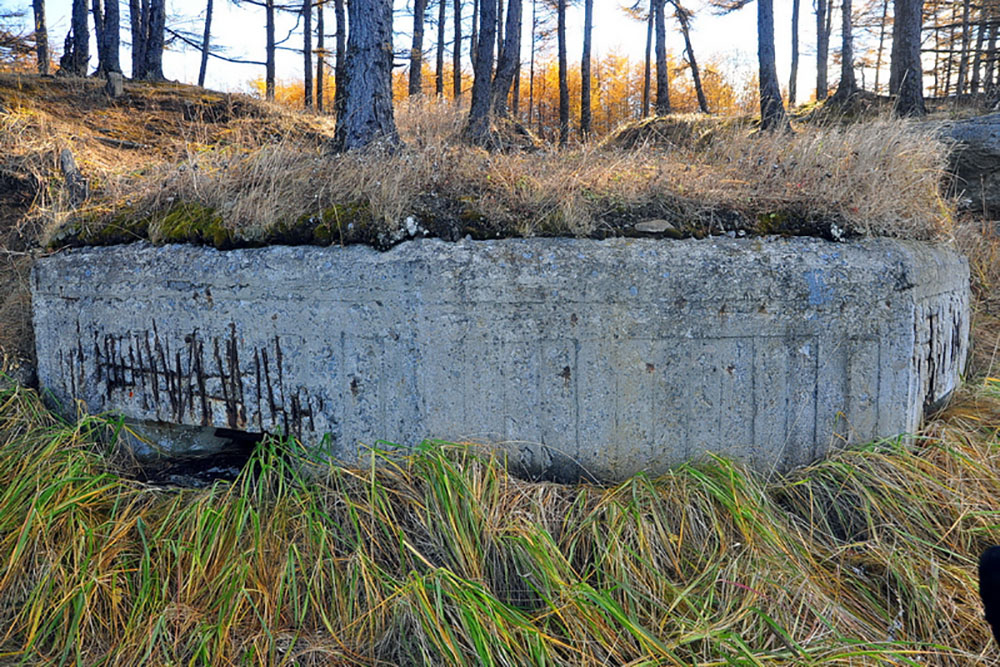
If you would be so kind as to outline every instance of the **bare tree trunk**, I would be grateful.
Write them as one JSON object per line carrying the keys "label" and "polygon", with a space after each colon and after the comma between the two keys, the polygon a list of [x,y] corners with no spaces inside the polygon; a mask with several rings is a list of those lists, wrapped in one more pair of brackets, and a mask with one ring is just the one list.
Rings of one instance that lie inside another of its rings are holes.
{"label": "bare tree trunk", "polygon": [[970,0],[963,0],[961,43],[957,80],[957,95],[964,95],[968,76],[968,63],[970,40]]}
{"label": "bare tree trunk", "polygon": [[109,0],[102,11],[100,0],[92,0],[92,11],[94,19],[96,40],[98,49],[98,71],[104,74],[112,72],[121,73],[120,58],[120,17],[118,0]]}
{"label": "bare tree trunk", "polygon": [[829,44],[829,33],[826,27],[827,25],[828,2],[832,4],[833,0],[816,0],[817,48],[817,60],[816,99],[821,101],[826,99],[828,92],[827,68]]}
{"label": "bare tree trunk", "polygon": [[522,9],[522,0],[509,0],[507,11],[507,33],[503,42],[503,50],[500,57],[492,87],[492,113],[498,117],[507,115],[507,99],[513,82],[515,71],[520,67],[520,24]]}
{"label": "bare tree trunk", "polygon": [[758,49],[761,120],[760,130],[764,131],[780,129],[786,129],[788,125],[783,105],[776,71],[774,45],[773,10],[773,0],[757,0]]}
{"label": "bare tree trunk", "polygon": [[47,27],[45,13],[45,0],[33,0],[34,23],[38,73],[46,76],[49,72],[49,57],[47,31]]}
{"label": "bare tree trunk", "polygon": [[452,83],[454,100],[458,102],[462,94],[461,64],[462,22],[462,0],[454,0],[454,34],[453,57],[453,79]]}
{"label": "bare tree trunk", "polygon": [[694,55],[693,48],[690,38],[690,27],[691,13],[681,5],[676,0],[672,0],[685,43],[685,48],[692,75],[700,110],[703,113],[709,113],[707,99],[705,95],[700,76],[700,72]]}
{"label": "bare tree trunk", "polygon": [[503,0],[497,0],[497,31],[496,36],[497,40],[496,49],[496,62],[499,62],[503,50],[504,34],[504,7]]}
{"label": "bare tree trunk", "polygon": [[920,116],[926,113],[923,97],[923,74],[920,56],[922,10],[923,0],[894,0],[894,51],[891,66],[893,76],[898,82],[898,95],[895,110],[899,116]]}
{"label": "bare tree trunk", "polygon": [[207,0],[205,21],[202,44],[201,57],[198,80],[198,86],[204,87],[209,53],[211,30],[211,24],[213,9],[213,0]]}
{"label": "bare tree trunk", "polygon": [[847,103],[857,92],[857,85],[854,71],[852,21],[852,0],[842,0],[842,36],[841,59],[841,72],[837,90],[831,100],[840,103]]}
{"label": "bare tree trunk", "polygon": [[664,0],[654,0],[655,14],[655,24],[656,42],[655,46],[656,58],[656,93],[655,114],[664,115],[671,113],[671,108],[669,94],[669,80],[667,68]]}
{"label": "bare tree trunk", "polygon": [[309,110],[313,105],[313,87],[312,56],[312,0],[303,0],[302,6],[303,26],[303,55],[304,77],[304,107]]}
{"label": "bare tree trunk", "polygon": [[275,5],[274,0],[265,0],[266,28],[266,65],[265,88],[265,96],[267,100],[274,100],[275,94]]}
{"label": "bare tree trunk", "polygon": [[325,71],[324,63],[325,53],[325,32],[324,9],[325,0],[317,0],[317,9],[316,62],[316,109],[320,112],[324,112],[324,101]]}
{"label": "bare tree trunk", "polygon": [[981,76],[983,49],[985,38],[986,26],[985,9],[980,9],[981,13],[980,20],[977,25],[976,45],[974,51],[970,87],[972,95],[977,95],[979,91],[981,82]]}
{"label": "bare tree trunk", "polygon": [[148,32],[148,10],[147,6],[148,0],[134,0],[129,0],[130,12],[130,22],[132,45],[132,80],[143,79],[145,62],[146,36]]}
{"label": "bare tree trunk", "polygon": [[569,136],[569,100],[566,31],[566,18],[567,0],[557,0],[557,23],[559,98],[559,112],[560,134],[559,143],[560,147],[566,146]]}
{"label": "bare tree trunk", "polygon": [[59,72],[65,75],[86,76],[89,62],[89,45],[88,12],[86,0],[73,0],[71,18],[71,28],[67,36],[65,43],[64,53],[60,60]]}
{"label": "bare tree trunk", "polygon": [[951,85],[954,60],[955,25],[958,18],[958,10],[957,5],[952,5],[952,12],[951,23],[949,27],[948,48],[948,52],[947,59],[945,63],[944,82],[944,95],[947,96],[951,94]]}
{"label": "bare tree trunk", "polygon": [[480,0],[473,0],[472,20],[470,40],[470,57],[473,69],[475,71],[478,55],[479,33],[478,26],[479,26],[481,10],[480,7]]}
{"label": "bare tree trunk", "polygon": [[334,146],[337,151],[345,151],[369,148],[376,145],[385,149],[395,149],[400,143],[393,113],[391,75],[393,59],[392,38],[392,0],[350,0],[348,7],[350,30],[347,45],[344,81],[338,81],[338,87],[344,86],[343,110],[336,119]]}
{"label": "bare tree trunk", "polygon": [[643,92],[642,101],[641,118],[645,118],[649,115],[649,111],[651,95],[651,65],[652,51],[653,29],[655,17],[655,12],[654,3],[658,0],[650,0],[649,9],[647,19],[647,30],[645,51],[644,70]]}
{"label": "bare tree trunk", "polygon": [[592,131],[591,96],[591,44],[593,20],[593,0],[584,0],[584,19],[583,50],[581,62],[581,116],[580,137],[582,141],[588,140]]}
{"label": "bare tree trunk", "polygon": [[478,50],[474,63],[474,78],[470,113],[464,135],[470,142],[482,144],[487,143],[490,129],[490,117],[493,59],[493,52],[495,44],[496,14],[497,9],[496,0],[481,0],[479,9]]}
{"label": "bare tree trunk", "polygon": [[[98,59],[97,72],[104,73],[105,56],[104,49],[105,49],[104,38],[104,18],[100,0],[92,0],[91,7],[91,13],[93,17],[94,23],[95,40],[97,48]],[[108,4],[115,4],[113,1]]]}
{"label": "bare tree trunk", "polygon": [[342,114],[344,107],[344,92],[346,88],[346,81],[347,77],[345,64],[346,58],[346,46],[348,30],[347,18],[345,16],[344,0],[334,0],[334,4],[336,28],[336,47],[334,71],[334,81],[335,85],[334,96],[334,112],[338,117]]}
{"label": "bare tree trunk", "polygon": [[799,51],[798,37],[799,39],[798,31],[800,0],[793,0],[792,9],[791,42],[791,62],[789,83],[788,90],[788,101],[789,107],[795,106],[796,101]]}
{"label": "bare tree trunk", "polygon": [[444,49],[446,17],[447,0],[438,0],[439,4],[438,11],[437,41],[436,50],[436,62],[435,93],[438,98],[442,98],[444,94]]}
{"label": "bare tree trunk", "polygon": [[997,31],[1000,27],[995,23],[989,27],[990,35],[986,43],[986,70],[983,74],[983,91],[988,97],[993,95],[995,87],[994,74],[996,70],[997,48]]}
{"label": "bare tree trunk", "polygon": [[527,122],[530,127],[534,107],[535,69],[536,43],[536,36],[538,24],[537,21],[537,6],[538,0],[532,0],[532,15],[531,44],[529,74],[529,97]]}
{"label": "bare tree trunk", "polygon": [[887,17],[888,0],[883,0],[882,9],[882,15],[880,23],[879,39],[879,43],[877,51],[874,88],[875,95],[879,94],[879,86],[880,74],[882,66]]}
{"label": "bare tree trunk", "polygon": [[414,0],[413,27],[413,35],[410,52],[408,95],[412,97],[422,94],[422,64],[423,42],[426,0]]}

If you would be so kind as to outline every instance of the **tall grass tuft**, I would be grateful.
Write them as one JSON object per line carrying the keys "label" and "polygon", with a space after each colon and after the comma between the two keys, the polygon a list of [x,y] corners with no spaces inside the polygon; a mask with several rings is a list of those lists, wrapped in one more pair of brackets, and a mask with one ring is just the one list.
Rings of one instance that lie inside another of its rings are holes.
{"label": "tall grass tuft", "polygon": [[[974,558],[986,544],[1000,540],[1000,450],[996,427],[969,421],[961,410],[936,422],[912,449],[892,441],[842,453],[784,479],[765,479],[721,458],[683,467],[656,480],[641,475],[612,487],[536,484],[509,477],[501,459],[471,446],[429,441],[403,460],[373,450],[369,468],[351,469],[309,463],[295,443],[269,439],[261,444],[237,480],[199,490],[148,486],[123,477],[98,442],[109,423],[94,416],[67,425],[45,411],[35,393],[16,387],[0,393],[0,662],[63,664],[188,664],[723,665],[992,664],[993,654],[975,593]],[[1000,404],[1000,393],[988,386],[973,393],[981,403]]]}

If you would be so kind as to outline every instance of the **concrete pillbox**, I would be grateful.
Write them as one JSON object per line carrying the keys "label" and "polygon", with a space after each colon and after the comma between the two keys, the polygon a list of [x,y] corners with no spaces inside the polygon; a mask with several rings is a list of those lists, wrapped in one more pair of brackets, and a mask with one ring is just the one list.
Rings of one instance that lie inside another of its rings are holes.
{"label": "concrete pillbox", "polygon": [[40,384],[68,409],[80,398],[90,411],[117,411],[132,420],[290,434],[348,463],[380,440],[410,447],[429,437],[499,444],[509,452],[511,464],[550,478],[617,480],[640,471],[657,472],[710,451],[737,458],[761,470],[783,470],[818,459],[835,447],[916,431],[926,407],[937,404],[956,387],[968,351],[969,277],[966,259],[943,245],[881,239],[833,243],[811,238],[711,238],[703,240],[610,239],[519,239],[449,243],[432,239],[409,241],[383,253],[367,247],[272,247],[222,252],[203,247],[134,245],[73,250],[39,259],[33,274],[34,321]]}

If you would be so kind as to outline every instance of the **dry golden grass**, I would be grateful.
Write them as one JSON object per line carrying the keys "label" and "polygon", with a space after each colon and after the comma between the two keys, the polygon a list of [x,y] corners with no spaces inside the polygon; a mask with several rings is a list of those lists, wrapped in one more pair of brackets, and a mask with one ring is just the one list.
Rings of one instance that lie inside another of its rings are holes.
{"label": "dry golden grass", "polygon": [[[327,147],[334,125],[332,119],[178,85],[130,84],[126,101],[110,103],[100,94],[98,82],[44,81],[0,76],[0,91],[8,107],[0,147],[28,168],[41,187],[29,220],[46,228],[50,237],[107,242],[147,236],[156,241],[181,240],[235,244],[275,241],[392,243],[407,217],[413,216],[437,236],[568,235],[600,237],[632,233],[633,223],[650,218],[668,219],[683,235],[701,235],[741,229],[751,233],[812,233],[830,237],[864,235],[933,238],[950,232],[951,208],[938,192],[947,152],[927,125],[891,120],[822,127],[805,126],[788,135],[752,135],[744,122],[720,122],[707,139],[665,145],[633,140],[631,149],[612,149],[613,141],[568,149],[491,153],[463,145],[459,139],[465,111],[448,103],[401,104],[396,117],[407,148],[394,155],[330,155]],[[54,156],[62,146],[70,147],[92,184],[93,197],[83,209],[71,210],[62,193]],[[363,232],[315,235],[309,227],[343,220],[364,227]],[[115,140],[148,147],[136,150],[114,145]],[[292,227],[301,235],[278,234],[272,230]],[[179,226],[176,207],[187,206]],[[699,127],[701,120],[680,125]]]}

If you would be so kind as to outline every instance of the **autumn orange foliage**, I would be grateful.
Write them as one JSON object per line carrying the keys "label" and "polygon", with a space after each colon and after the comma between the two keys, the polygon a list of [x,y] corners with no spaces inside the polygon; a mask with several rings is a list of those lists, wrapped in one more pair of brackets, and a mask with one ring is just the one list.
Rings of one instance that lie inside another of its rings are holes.
{"label": "autumn orange foliage", "polygon": [[[644,63],[613,51],[592,62],[592,120],[594,137],[602,137],[623,124],[642,117],[642,103]],[[522,67],[518,96],[511,95],[510,108],[518,117],[543,139],[554,140],[558,135],[558,64],[553,57],[536,63],[533,83],[528,67]],[[737,83],[726,78],[722,64],[710,58],[699,67],[710,113],[753,113],[758,107],[757,79],[753,76]],[[679,112],[698,112],[696,93],[687,63],[672,54],[667,54],[672,110]],[[304,104],[302,80],[277,81],[275,89],[275,102],[295,108],[302,108]],[[570,127],[579,128],[582,77],[579,64],[569,66],[568,79],[571,107]],[[408,72],[402,69],[393,74],[393,98],[399,103],[407,97]],[[425,96],[435,95],[435,73],[431,63],[425,61],[422,71],[422,88]],[[324,89],[325,109],[330,112],[335,88],[334,76],[327,75]],[[453,102],[452,70],[446,62],[444,74],[444,98]],[[467,99],[472,85],[472,73],[462,72],[463,99]],[[264,97],[264,79],[256,79],[249,84],[258,96]],[[651,94],[655,97],[655,80]]]}

